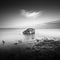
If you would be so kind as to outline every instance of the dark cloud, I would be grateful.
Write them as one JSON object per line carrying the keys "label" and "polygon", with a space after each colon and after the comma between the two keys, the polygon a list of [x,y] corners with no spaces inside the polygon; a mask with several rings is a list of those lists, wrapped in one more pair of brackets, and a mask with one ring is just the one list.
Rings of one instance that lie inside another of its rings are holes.
{"label": "dark cloud", "polygon": [[60,20],[55,21],[57,20],[49,22],[48,22],[43,25],[38,24],[37,26],[34,26],[39,29],[39,28],[42,29],[60,29]]}
{"label": "dark cloud", "polygon": [[60,29],[60,20],[56,20],[58,21],[54,21],[46,23],[46,28],[56,29]]}
{"label": "dark cloud", "polygon": [[59,10],[60,8],[60,4],[59,0],[7,0],[3,1],[0,3],[1,5],[0,9],[1,8],[0,10],[4,10],[2,11],[9,10],[16,10],[23,9],[32,10],[30,9],[35,10],[35,9],[38,10],[42,9],[45,10],[43,9],[47,10],[45,9],[52,10],[50,9],[54,10],[53,9],[57,10],[58,9]]}

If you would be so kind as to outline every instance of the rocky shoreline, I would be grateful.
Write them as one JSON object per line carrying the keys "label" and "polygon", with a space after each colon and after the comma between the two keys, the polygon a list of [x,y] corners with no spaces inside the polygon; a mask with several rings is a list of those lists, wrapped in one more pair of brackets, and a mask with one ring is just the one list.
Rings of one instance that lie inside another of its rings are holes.
{"label": "rocky shoreline", "polygon": [[[29,47],[25,46],[27,47],[23,47],[19,45],[20,46],[17,45],[14,47],[15,46],[11,47],[8,51],[8,47],[7,49],[1,49],[0,47],[0,56],[2,59],[7,58],[5,59],[10,59],[10,60],[14,59],[18,60],[16,59],[29,59],[33,60],[38,59],[47,59],[48,60],[57,58],[58,59],[59,58],[60,60],[60,41],[49,40],[45,40],[41,42],[40,41],[36,41],[38,42],[36,43],[31,47],[33,48]],[[21,43],[22,43],[22,42],[21,41]]]}

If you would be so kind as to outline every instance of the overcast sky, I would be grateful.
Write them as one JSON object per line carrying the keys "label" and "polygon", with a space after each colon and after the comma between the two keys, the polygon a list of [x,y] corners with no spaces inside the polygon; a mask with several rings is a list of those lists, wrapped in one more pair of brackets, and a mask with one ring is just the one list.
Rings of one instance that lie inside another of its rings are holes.
{"label": "overcast sky", "polygon": [[6,0],[1,2],[0,13],[0,28],[24,28],[28,27],[41,28],[48,28],[53,29],[51,28],[55,29],[59,29],[60,27],[60,4],[59,0],[19,0],[21,1],[15,0],[8,0],[10,1]]}

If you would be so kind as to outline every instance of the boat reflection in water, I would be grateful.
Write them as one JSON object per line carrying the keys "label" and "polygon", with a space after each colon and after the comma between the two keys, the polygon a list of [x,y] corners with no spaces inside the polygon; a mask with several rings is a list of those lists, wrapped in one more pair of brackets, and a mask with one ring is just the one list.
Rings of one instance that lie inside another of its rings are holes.
{"label": "boat reflection in water", "polygon": [[31,28],[26,29],[24,32],[23,30],[23,34],[24,36],[26,41],[32,41],[35,37],[35,29]]}

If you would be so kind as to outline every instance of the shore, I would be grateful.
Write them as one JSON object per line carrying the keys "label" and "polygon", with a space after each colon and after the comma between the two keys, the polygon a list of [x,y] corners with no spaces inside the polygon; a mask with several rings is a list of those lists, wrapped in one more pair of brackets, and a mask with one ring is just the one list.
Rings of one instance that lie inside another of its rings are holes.
{"label": "shore", "polygon": [[[36,42],[34,44],[32,43],[31,44],[30,43],[26,44],[20,41],[19,43],[15,43],[9,46],[7,46],[8,47],[4,46],[2,48],[0,48],[0,56],[2,59],[9,59],[10,60],[16,59],[17,60],[17,59],[24,59],[25,60],[25,59],[31,59],[32,60],[38,59],[39,60],[39,59],[46,59],[46,60],[56,59],[57,58],[57,59],[60,59],[60,41],[54,41],[54,40],[45,40],[41,42],[41,41],[39,41],[36,39]],[[29,45],[30,44],[30,45]],[[32,44],[33,44],[33,45]]]}

